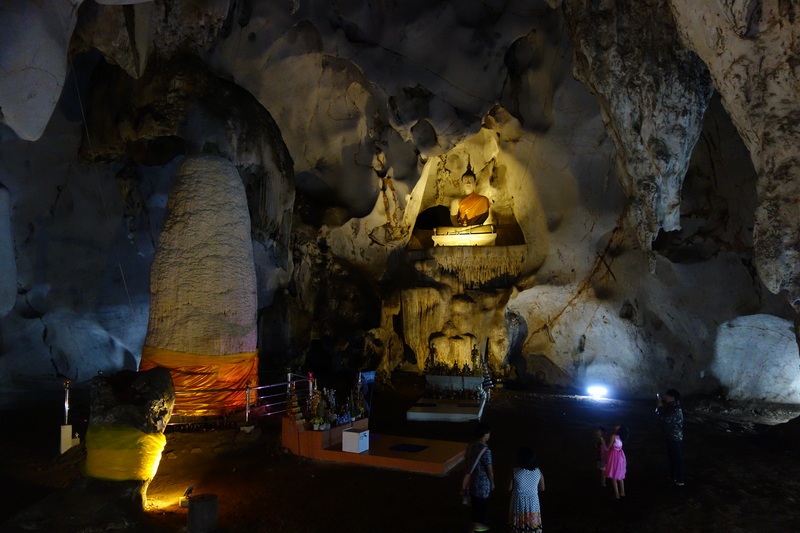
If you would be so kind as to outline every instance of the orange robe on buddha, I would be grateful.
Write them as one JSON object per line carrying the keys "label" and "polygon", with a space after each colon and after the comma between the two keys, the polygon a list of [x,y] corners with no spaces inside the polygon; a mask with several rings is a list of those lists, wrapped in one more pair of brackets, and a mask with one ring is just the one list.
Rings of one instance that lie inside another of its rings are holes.
{"label": "orange robe on buddha", "polygon": [[488,219],[490,202],[488,198],[473,192],[459,203],[457,221],[459,225],[465,226],[481,224]]}

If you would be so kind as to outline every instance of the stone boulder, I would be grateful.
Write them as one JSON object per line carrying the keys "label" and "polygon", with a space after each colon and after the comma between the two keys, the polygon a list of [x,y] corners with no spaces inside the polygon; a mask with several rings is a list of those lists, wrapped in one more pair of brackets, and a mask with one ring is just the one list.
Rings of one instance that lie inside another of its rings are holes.
{"label": "stone boulder", "polygon": [[759,314],[739,317],[722,324],[718,327],[714,358],[709,370],[727,391],[728,399],[740,401],[754,400],[778,403],[800,403],[800,360],[792,322],[770,315]]}
{"label": "stone boulder", "polygon": [[[163,432],[171,417],[175,394],[169,372],[163,368],[157,368],[144,372],[122,372],[111,376],[99,375],[92,380],[90,414],[87,444],[86,474],[64,489],[58,490],[4,524],[3,532],[77,532],[86,533],[115,531],[138,532],[153,531],[142,523],[147,488],[153,476],[142,479],[134,470],[119,475],[120,465],[127,466],[129,462],[120,457],[129,450],[123,446],[96,446],[97,440],[91,445],[89,434],[101,427],[107,434],[121,428],[138,435],[159,435],[163,441]],[[163,449],[142,449],[143,439],[139,439],[136,451],[140,457],[144,454],[150,458],[157,452],[155,467],[146,464],[141,470],[154,474]],[[105,478],[116,475],[119,479]]]}

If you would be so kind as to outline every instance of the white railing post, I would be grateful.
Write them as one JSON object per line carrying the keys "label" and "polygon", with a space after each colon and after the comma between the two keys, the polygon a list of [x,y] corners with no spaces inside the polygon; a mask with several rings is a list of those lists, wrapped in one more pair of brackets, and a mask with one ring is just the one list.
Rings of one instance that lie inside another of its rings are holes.
{"label": "white railing post", "polygon": [[70,396],[70,380],[65,378],[64,383],[65,396],[64,403],[64,425],[69,425],[68,418],[70,406],[69,404]]}
{"label": "white railing post", "polygon": [[246,395],[245,418],[245,422],[247,423],[249,422],[250,410],[250,404],[251,394],[250,381],[247,382]]}

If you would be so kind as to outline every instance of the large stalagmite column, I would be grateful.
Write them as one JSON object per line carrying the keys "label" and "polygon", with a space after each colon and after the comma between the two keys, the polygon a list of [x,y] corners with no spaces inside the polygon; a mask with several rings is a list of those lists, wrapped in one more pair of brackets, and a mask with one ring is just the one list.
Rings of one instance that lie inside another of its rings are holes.
{"label": "large stalagmite column", "polygon": [[256,324],[257,292],[250,230],[251,226],[245,193],[239,174],[231,162],[220,157],[204,155],[187,157],[178,169],[168,203],[168,213],[151,270],[151,298],[148,328],[140,369],[161,365],[171,370],[177,394],[174,414],[196,416],[223,413],[244,407],[245,392],[213,392],[183,395],[179,391],[231,389],[257,385]]}

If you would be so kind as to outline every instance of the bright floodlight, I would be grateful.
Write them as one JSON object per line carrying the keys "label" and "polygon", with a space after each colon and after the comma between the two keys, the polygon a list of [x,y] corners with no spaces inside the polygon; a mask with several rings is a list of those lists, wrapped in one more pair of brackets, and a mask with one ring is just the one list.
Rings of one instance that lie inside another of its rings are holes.
{"label": "bright floodlight", "polygon": [[608,391],[605,387],[601,386],[592,386],[587,389],[588,394],[593,398],[604,398]]}

